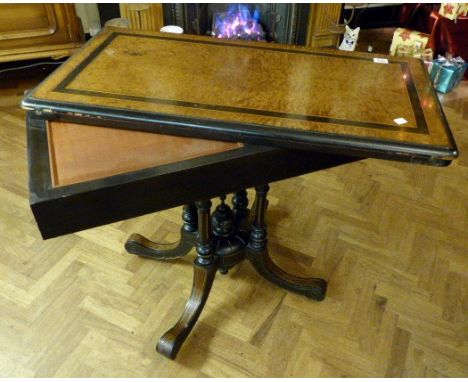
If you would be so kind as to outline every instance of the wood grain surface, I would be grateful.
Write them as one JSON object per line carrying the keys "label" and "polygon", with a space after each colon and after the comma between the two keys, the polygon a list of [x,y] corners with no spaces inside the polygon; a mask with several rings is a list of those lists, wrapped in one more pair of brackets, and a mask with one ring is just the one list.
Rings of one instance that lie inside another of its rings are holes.
{"label": "wood grain surface", "polygon": [[[249,43],[186,35],[177,36],[152,32],[136,32],[107,29],[88,43],[86,47],[75,55],[24,101],[26,107],[39,108],[45,103],[50,103],[47,108],[64,110],[70,105],[70,112],[100,107],[109,110],[131,111],[169,117],[197,132],[197,125],[215,124],[232,123],[239,135],[253,125],[271,129],[280,128],[289,131],[312,133],[325,133],[340,137],[353,137],[430,146],[445,149],[448,157],[456,155],[455,147],[427,75],[424,65],[417,59],[391,57],[387,64],[373,62],[375,56],[362,53],[344,53],[332,50],[314,51],[307,48],[263,43]],[[169,122],[164,125],[169,133],[173,124]],[[402,125],[394,121],[399,117],[406,121]]]}
{"label": "wood grain surface", "polygon": [[170,136],[143,132],[118,129],[110,129],[101,127],[58,122],[49,122],[48,129],[49,154],[50,158],[52,182],[53,186],[62,186],[158,166],[221,152],[240,147],[242,144]]}
{"label": "wood grain surface", "polygon": [[179,234],[181,207],[46,241],[41,239],[29,207],[24,113],[18,106],[24,91],[38,84],[41,79],[28,75],[20,82],[4,79],[0,93],[0,376],[7,377],[383,377],[466,377],[468,373],[467,301],[468,285],[468,212],[468,101],[467,84],[444,96],[444,108],[462,153],[450,168],[440,168],[370,159],[340,167],[272,184],[269,195],[270,207],[267,215],[272,257],[276,262],[293,274],[322,276],[329,281],[328,297],[319,303],[274,287],[259,277],[247,262],[225,276],[217,275],[214,288],[194,334],[185,344],[176,363],[155,354],[154,344],[179,316],[190,293],[193,255],[172,263],[159,263],[132,256],[124,251],[123,244],[131,232],[138,232],[156,241],[176,242]]}

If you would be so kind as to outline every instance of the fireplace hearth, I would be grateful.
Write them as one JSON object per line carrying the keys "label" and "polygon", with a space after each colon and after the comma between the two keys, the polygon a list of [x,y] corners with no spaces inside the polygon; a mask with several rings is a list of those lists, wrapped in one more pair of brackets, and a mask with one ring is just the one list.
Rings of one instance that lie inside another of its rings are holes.
{"label": "fireplace hearth", "polygon": [[178,25],[184,29],[185,33],[200,35],[208,35],[220,38],[256,40],[263,40],[285,44],[306,45],[310,4],[283,4],[275,3],[241,4],[195,3],[170,3],[163,5],[164,24]]}

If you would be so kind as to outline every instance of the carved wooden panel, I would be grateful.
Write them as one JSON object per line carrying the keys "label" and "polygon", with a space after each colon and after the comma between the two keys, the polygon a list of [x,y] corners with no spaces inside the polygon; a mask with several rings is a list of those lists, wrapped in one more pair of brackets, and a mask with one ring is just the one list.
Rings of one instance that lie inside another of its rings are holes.
{"label": "carved wooden panel", "polygon": [[52,4],[28,4],[6,5],[0,5],[0,34],[0,40],[23,38],[49,35],[56,32],[57,28],[57,23],[54,10]]}
{"label": "carved wooden panel", "polygon": [[56,57],[69,55],[80,46],[83,39],[80,22],[76,15],[73,4],[0,4],[0,62],[53,56]]}

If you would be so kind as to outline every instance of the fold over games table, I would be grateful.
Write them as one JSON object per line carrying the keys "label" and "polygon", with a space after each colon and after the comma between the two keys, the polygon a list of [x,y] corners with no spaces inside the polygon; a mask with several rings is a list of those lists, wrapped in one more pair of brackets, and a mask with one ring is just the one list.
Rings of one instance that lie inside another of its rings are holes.
{"label": "fold over games table", "polygon": [[[243,259],[248,259],[260,275],[283,288],[316,300],[325,298],[326,281],[318,278],[306,279],[288,274],[273,263],[268,254],[266,216],[268,183],[370,157],[441,166],[447,165],[459,154],[422,61],[410,58],[386,58],[365,54],[324,51],[267,43],[228,41],[206,37],[135,32],[121,29],[105,29],[24,98],[22,105],[27,111],[30,188],[30,204],[42,235],[46,239],[184,204],[180,242],[176,246],[160,245],[133,233],[126,243],[127,252],[157,260],[169,260],[184,256],[195,246],[194,279],[192,293],[180,320],[159,341],[156,351],[173,359],[195,324],[207,299],[217,271],[224,273]],[[255,186],[256,196],[250,210],[246,190]],[[219,205],[211,213],[211,198],[221,198]],[[224,202],[228,193],[233,193],[232,208]]]}

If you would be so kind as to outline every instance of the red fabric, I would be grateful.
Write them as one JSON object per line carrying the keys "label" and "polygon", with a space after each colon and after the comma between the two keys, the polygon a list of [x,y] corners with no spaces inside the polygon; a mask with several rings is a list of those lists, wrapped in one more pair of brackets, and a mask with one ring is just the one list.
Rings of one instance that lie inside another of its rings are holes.
{"label": "red fabric", "polygon": [[433,21],[433,25],[430,40],[428,44],[430,48],[432,48],[435,54],[442,54],[449,53],[455,56],[461,56],[464,60],[468,60],[468,16],[459,16],[455,22],[439,15],[438,13],[432,12],[430,16]]}
{"label": "red fabric", "polygon": [[[456,21],[450,20],[438,14],[440,4],[404,4],[401,9],[399,20],[402,27],[430,34],[430,37],[427,48],[433,48],[434,56],[441,55],[450,54],[454,57],[460,56],[468,63],[468,16],[459,16]],[[464,78],[468,80],[468,69],[465,73]]]}
{"label": "red fabric", "polygon": [[415,30],[428,34],[430,34],[432,29],[432,25],[430,23],[430,15],[432,11],[436,11],[440,8],[440,4],[428,4],[424,3],[416,4],[412,3],[410,4],[403,4],[400,10],[399,19],[399,26],[410,29]]}

